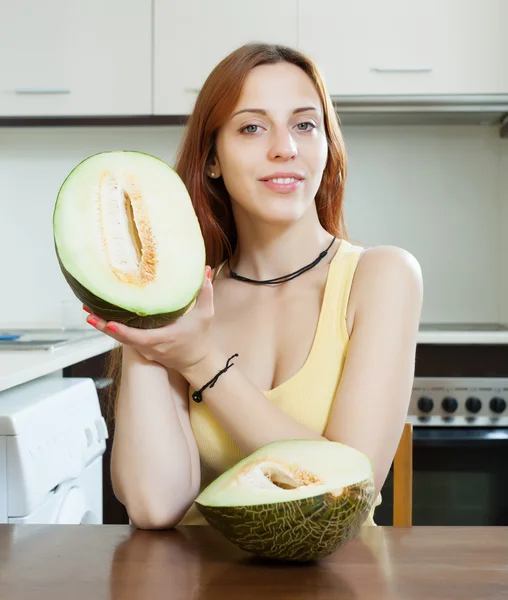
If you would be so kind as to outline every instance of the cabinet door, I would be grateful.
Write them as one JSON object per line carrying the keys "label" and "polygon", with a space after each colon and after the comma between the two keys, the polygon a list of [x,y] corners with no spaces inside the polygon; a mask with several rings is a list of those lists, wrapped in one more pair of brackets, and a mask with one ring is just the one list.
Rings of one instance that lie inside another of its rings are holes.
{"label": "cabinet door", "polygon": [[129,0],[127,7],[122,0],[18,0],[3,3],[0,27],[0,116],[44,116],[149,114],[151,110],[151,0]]}
{"label": "cabinet door", "polygon": [[508,61],[501,58],[508,55],[508,37],[503,30],[507,22],[501,18],[506,11],[505,0],[356,0],[302,0],[299,4],[299,49],[309,54],[323,70],[331,95],[420,94],[471,94],[508,93]]}
{"label": "cabinet door", "polygon": [[191,112],[199,89],[214,66],[231,51],[247,42],[257,41],[283,44],[297,48],[297,0],[258,0],[251,2],[240,0],[155,0],[154,28],[154,114],[184,115]]}

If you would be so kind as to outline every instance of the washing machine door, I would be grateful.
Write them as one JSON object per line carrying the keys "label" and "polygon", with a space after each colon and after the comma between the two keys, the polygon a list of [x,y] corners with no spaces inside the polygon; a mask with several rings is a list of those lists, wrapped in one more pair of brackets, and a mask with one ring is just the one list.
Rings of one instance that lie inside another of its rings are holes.
{"label": "washing machine door", "polygon": [[8,523],[43,524],[101,524],[100,518],[93,510],[86,498],[80,486],[73,482],[60,485],[49,494],[45,502],[33,512],[26,516],[18,517],[13,516],[8,518]]}
{"label": "washing machine door", "polygon": [[54,523],[61,524],[100,524],[100,521],[94,513],[80,487],[74,486],[69,488],[59,507],[58,511],[55,518]]}

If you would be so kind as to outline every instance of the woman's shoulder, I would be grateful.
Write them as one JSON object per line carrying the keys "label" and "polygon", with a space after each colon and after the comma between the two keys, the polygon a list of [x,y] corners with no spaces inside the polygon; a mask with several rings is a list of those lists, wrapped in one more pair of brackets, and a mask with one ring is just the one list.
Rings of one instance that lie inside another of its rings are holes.
{"label": "woman's shoulder", "polygon": [[392,245],[378,245],[373,247],[362,246],[362,250],[358,266],[358,269],[366,270],[389,269],[394,269],[409,275],[421,274],[421,267],[416,257],[410,252],[404,248]]}
{"label": "woman's shoulder", "polygon": [[403,295],[408,296],[416,303],[420,303],[423,293],[423,280],[421,267],[416,257],[406,249],[392,245],[378,245],[370,247],[362,247],[358,261],[351,293],[351,299],[357,304],[372,303],[381,298],[399,297]]}

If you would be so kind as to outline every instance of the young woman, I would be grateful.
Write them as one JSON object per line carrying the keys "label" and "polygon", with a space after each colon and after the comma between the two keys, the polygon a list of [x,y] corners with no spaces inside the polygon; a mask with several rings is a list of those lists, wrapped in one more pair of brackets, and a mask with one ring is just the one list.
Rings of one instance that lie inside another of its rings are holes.
{"label": "young woman", "polygon": [[194,307],[172,324],[156,330],[139,330],[87,316],[90,323],[122,344],[120,384],[115,406],[115,434],[111,464],[114,490],[138,528],[167,528],[180,524],[205,523],[192,504],[200,490],[244,456],[271,441],[300,438],[326,439],[345,443],[365,453],[374,464],[376,490],[379,494],[392,462],[405,421],[413,381],[416,343],[422,300],[422,274],[418,263],[408,251],[392,246],[363,247],[347,240],[343,216],[343,195],[346,178],[346,156],[338,122],[318,69],[309,59],[291,48],[265,44],[248,44],[229,55],[211,73],[200,92],[188,124],[176,167],[192,198],[206,244],[208,271]]}

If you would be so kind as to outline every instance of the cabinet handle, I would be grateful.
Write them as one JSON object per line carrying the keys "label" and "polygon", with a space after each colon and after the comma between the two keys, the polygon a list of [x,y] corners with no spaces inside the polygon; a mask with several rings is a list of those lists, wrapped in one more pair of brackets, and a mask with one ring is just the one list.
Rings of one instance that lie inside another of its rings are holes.
{"label": "cabinet handle", "polygon": [[371,67],[371,71],[380,72],[378,73],[398,72],[402,73],[407,72],[430,72],[434,69],[431,67]]}
{"label": "cabinet handle", "polygon": [[201,88],[185,88],[184,92],[189,93],[199,94]]}
{"label": "cabinet handle", "polygon": [[22,89],[16,89],[15,93],[19,95],[58,95],[69,94],[72,92],[67,89],[59,89],[29,88]]}

